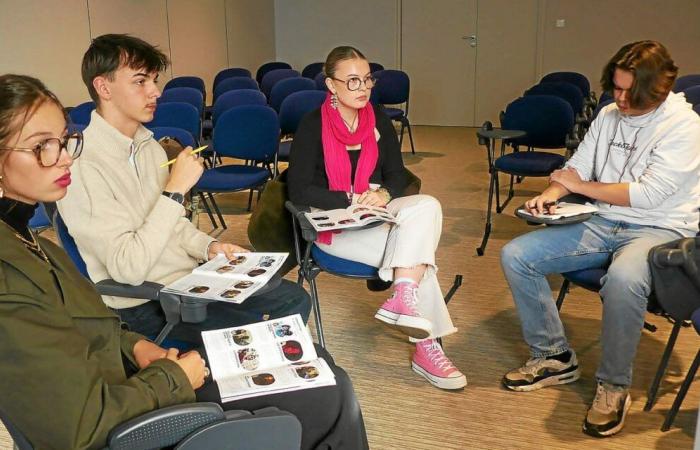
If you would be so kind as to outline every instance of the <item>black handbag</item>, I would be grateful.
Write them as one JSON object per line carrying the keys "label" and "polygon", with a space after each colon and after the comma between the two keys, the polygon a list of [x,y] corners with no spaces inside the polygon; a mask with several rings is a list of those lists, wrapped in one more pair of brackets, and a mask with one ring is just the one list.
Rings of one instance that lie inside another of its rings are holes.
{"label": "black handbag", "polygon": [[665,312],[675,320],[680,321],[688,320],[696,309],[700,308],[700,237],[677,240],[654,247],[650,250],[649,258],[654,289],[657,300]]}

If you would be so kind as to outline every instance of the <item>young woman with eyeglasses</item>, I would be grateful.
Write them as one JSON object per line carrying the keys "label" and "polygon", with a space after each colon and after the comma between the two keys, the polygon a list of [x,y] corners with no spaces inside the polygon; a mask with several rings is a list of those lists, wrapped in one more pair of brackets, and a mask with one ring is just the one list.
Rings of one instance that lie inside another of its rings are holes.
{"label": "young woman with eyeglasses", "polygon": [[292,144],[288,180],[288,195],[294,203],[325,210],[344,208],[353,203],[384,207],[398,217],[399,224],[393,226],[386,224],[367,229],[320,233],[316,245],[331,255],[377,267],[382,280],[394,282],[393,295],[383,304],[375,316],[379,320],[406,333],[416,346],[411,368],[432,384],[442,389],[460,389],[466,385],[466,377],[449,361],[437,339],[455,331],[436,277],[435,255],[442,228],[442,213],[440,203],[433,197],[426,195],[402,196],[406,181],[400,146],[391,121],[381,109],[369,102],[372,89],[377,81],[370,72],[369,63],[362,53],[353,47],[343,46],[331,50],[324,65],[328,95],[321,108],[308,114],[302,119]]}
{"label": "young woman with eyeglasses", "polygon": [[[58,99],[38,79],[17,75],[0,75],[0,261],[0,352],[5,358],[0,366],[0,408],[24,434],[35,448],[77,449],[102,448],[111,429],[117,424],[154,409],[176,404],[198,401],[221,402],[215,382],[205,382],[205,361],[196,350],[179,355],[177,350],[161,348],[139,334],[128,331],[121,326],[118,316],[106,307],[91,282],[81,275],[67,255],[49,240],[37,237],[27,226],[38,202],[54,202],[65,196],[71,181],[71,165],[82,151],[82,134],[68,132],[65,113]],[[347,448],[367,449],[367,441],[360,411],[347,375],[335,365],[327,353],[321,352],[336,375],[336,386],[251,398],[223,404],[224,409],[258,409],[273,405],[293,413],[302,424],[302,448],[343,448],[338,442],[350,444]]]}

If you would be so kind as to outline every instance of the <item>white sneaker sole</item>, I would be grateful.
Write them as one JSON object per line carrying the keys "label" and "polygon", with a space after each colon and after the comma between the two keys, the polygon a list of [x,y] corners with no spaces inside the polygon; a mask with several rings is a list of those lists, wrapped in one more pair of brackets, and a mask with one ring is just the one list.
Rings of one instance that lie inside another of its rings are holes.
{"label": "white sneaker sole", "polygon": [[571,383],[577,381],[580,377],[580,368],[578,368],[574,371],[563,374],[548,377],[530,385],[514,386],[503,385],[507,388],[514,391],[523,392],[528,392],[538,390],[546,387]]}
{"label": "white sneaker sole", "polygon": [[431,374],[414,362],[412,362],[412,370],[426,379],[431,384],[439,388],[447,390],[456,390],[464,388],[467,384],[466,376],[462,375],[458,377],[437,377]]}
{"label": "white sneaker sole", "polygon": [[632,403],[631,396],[628,394],[626,398],[625,403],[623,407],[623,412],[621,420],[619,424],[609,430],[601,432],[592,432],[587,430],[586,426],[586,422],[584,419],[583,428],[583,432],[590,436],[602,438],[611,436],[621,431],[624,426],[625,420]]}
{"label": "white sneaker sole", "polygon": [[419,317],[408,316],[395,313],[380,308],[375,315],[375,318],[394,328],[398,329],[405,334],[415,339],[424,339],[429,337],[432,332],[432,325],[429,320]]}

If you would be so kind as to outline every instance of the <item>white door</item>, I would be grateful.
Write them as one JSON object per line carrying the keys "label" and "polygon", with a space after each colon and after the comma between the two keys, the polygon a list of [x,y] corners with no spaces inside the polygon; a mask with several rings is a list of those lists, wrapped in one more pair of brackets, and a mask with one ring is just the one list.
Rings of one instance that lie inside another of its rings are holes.
{"label": "white door", "polygon": [[412,124],[450,126],[474,126],[474,96],[476,53],[477,48],[476,23],[477,0],[441,0],[434,2],[422,0],[403,0],[401,8],[401,68],[409,75],[411,83],[409,118]]}

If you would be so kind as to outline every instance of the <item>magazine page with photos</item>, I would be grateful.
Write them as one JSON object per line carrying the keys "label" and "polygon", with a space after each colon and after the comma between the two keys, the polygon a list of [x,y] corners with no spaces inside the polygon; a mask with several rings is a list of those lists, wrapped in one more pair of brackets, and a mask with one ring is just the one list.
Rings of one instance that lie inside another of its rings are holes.
{"label": "magazine page with photos", "polygon": [[228,401],[275,392],[283,392],[314,387],[326,386],[335,384],[334,375],[324,360],[318,358],[310,335],[299,314],[240,327],[201,332],[207,353],[212,376],[217,383],[223,401]]}
{"label": "magazine page with photos", "polygon": [[324,231],[358,227],[374,222],[381,221],[389,223],[397,223],[397,219],[386,208],[359,204],[353,204],[346,208],[305,213],[305,215],[316,231]]}
{"label": "magazine page with photos", "polygon": [[289,253],[236,253],[232,259],[228,259],[223,253],[219,255],[201,266],[194,269],[191,274],[185,276],[164,287],[161,292],[166,292],[239,304],[261,288],[272,278],[282,265]]}
{"label": "magazine page with photos", "polygon": [[597,207],[589,203],[583,204],[576,203],[558,202],[553,213],[552,214],[546,213],[533,213],[524,208],[519,209],[518,212],[524,215],[529,216],[554,220],[586,214],[596,213],[599,209]]}

